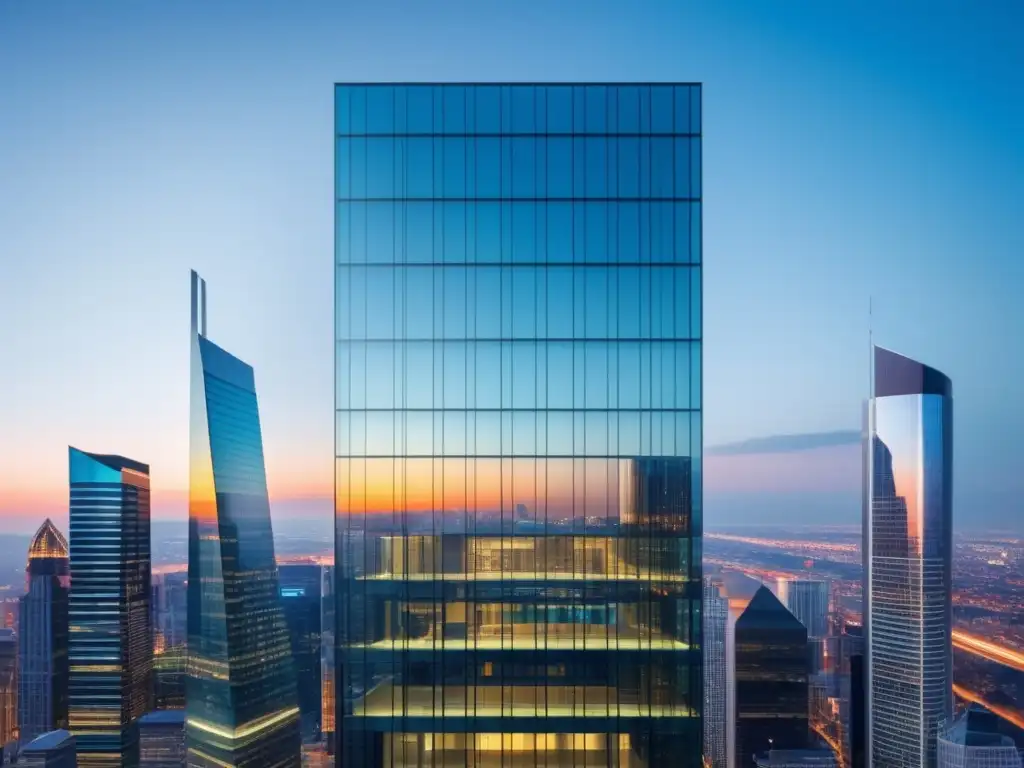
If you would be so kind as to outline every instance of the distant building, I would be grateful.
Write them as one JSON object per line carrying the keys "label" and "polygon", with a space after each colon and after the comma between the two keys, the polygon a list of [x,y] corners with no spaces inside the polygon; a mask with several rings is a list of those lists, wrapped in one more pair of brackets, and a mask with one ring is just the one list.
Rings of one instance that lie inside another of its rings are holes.
{"label": "distant building", "polygon": [[805,627],[785,607],[767,587],[761,586],[735,623],[736,746],[735,767],[740,768],[751,765],[756,756],[773,749],[800,750],[807,748],[809,732],[808,709],[809,694],[808,679],[807,633]]}
{"label": "distant building", "polygon": [[149,466],[120,456],[85,453],[73,447],[69,449],[70,491],[70,565],[71,585],[69,611],[69,730],[74,734],[80,764],[92,766],[135,766],[138,762],[137,719],[152,707],[153,688],[152,669],[153,648],[149,607],[151,580]]}
{"label": "distant building", "polygon": [[843,764],[843,768],[863,768],[865,727],[864,692],[864,671],[863,658],[864,648],[862,626],[847,624],[839,638],[839,658],[840,710],[839,714]]}
{"label": "distant building", "polygon": [[191,272],[190,459],[188,613],[188,676],[186,682],[186,740],[190,762],[199,766],[264,766],[276,768],[299,768],[301,755],[296,677],[288,630],[282,609],[270,514],[261,430],[253,368],[207,339],[207,295],[205,282]]}
{"label": "distant building", "polygon": [[321,716],[321,589],[322,567],[315,564],[286,564],[278,567],[281,601],[289,632],[298,685],[298,694],[303,740],[308,741],[319,736]]}
{"label": "distant building", "polygon": [[13,629],[7,628],[0,628],[0,745],[7,745],[18,738],[18,712],[17,705],[18,669],[17,665],[18,653],[18,639]]}
{"label": "distant building", "polygon": [[1022,760],[1014,741],[1008,736],[999,733],[998,717],[977,705],[971,705],[955,723],[939,735],[937,741],[937,768],[1021,768]]}
{"label": "distant building", "polygon": [[334,590],[334,565],[323,566],[321,578],[321,732],[328,754],[334,754],[335,721],[335,626],[336,596]]}
{"label": "distant building", "polygon": [[179,709],[185,707],[185,693],[187,669],[187,648],[184,643],[168,647],[161,652],[154,655],[154,666],[155,710]]}
{"label": "distant building", "polygon": [[728,763],[726,731],[727,726],[726,709],[726,633],[728,621],[728,600],[720,594],[718,583],[706,576],[703,581],[703,633],[704,701],[703,721],[704,765],[708,768],[727,768]]}
{"label": "distant building", "polygon": [[737,764],[737,749],[736,736],[737,732],[736,679],[736,623],[760,587],[759,582],[743,574],[734,572],[725,572],[720,577],[719,592],[727,600],[728,612],[725,641],[725,716],[726,764],[727,768],[734,768]]}
{"label": "distant building", "polygon": [[754,762],[757,768],[839,768],[832,750],[822,749],[799,749],[795,750],[773,749],[764,754],[756,756]]}
{"label": "distant building", "polygon": [[59,729],[38,736],[22,748],[17,763],[20,768],[76,768],[76,739],[68,730]]}
{"label": "distant building", "polygon": [[936,736],[952,712],[952,633],[951,610],[952,551],[952,445],[953,409],[951,380],[939,371],[887,350],[874,347],[873,392],[867,408],[868,429],[864,460],[864,549],[865,625],[869,722],[867,756],[869,765],[932,768],[936,765]]}
{"label": "distant building", "polygon": [[139,719],[140,755],[140,768],[183,768],[186,764],[185,731],[185,710],[152,711]]}
{"label": "distant building", "polygon": [[40,735],[68,727],[68,658],[69,554],[67,540],[48,518],[35,534],[30,544],[26,569],[27,591],[21,599],[20,618],[18,704],[20,740],[25,745]]}
{"label": "distant building", "polygon": [[807,629],[809,639],[818,639],[826,637],[829,633],[829,582],[822,580],[787,578],[778,579],[777,593],[781,602]]}

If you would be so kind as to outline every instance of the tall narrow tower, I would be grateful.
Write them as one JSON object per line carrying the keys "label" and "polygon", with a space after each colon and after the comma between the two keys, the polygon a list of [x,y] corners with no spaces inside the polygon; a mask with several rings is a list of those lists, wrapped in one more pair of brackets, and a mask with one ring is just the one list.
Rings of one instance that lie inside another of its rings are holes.
{"label": "tall narrow tower", "polygon": [[875,346],[873,392],[868,404],[865,451],[864,536],[865,621],[868,676],[868,758],[871,765],[932,768],[936,765],[936,736],[952,711],[951,589],[952,391],[950,379],[935,369]]}
{"label": "tall narrow tower", "polygon": [[151,708],[153,695],[152,664],[152,637],[149,606],[151,583],[150,538],[150,486],[148,465],[119,456],[87,453],[72,447],[69,451],[70,479],[70,551],[69,660],[70,664],[69,724],[76,741],[79,766],[129,767],[138,765],[138,718]]}
{"label": "tall narrow tower", "polygon": [[204,768],[297,768],[300,764],[299,711],[289,635],[281,606],[253,369],[206,338],[206,284],[192,271],[188,624],[189,675],[186,685],[186,736],[188,765]]}
{"label": "tall narrow tower", "polygon": [[20,601],[18,704],[21,744],[27,744],[42,734],[68,727],[68,607],[69,575],[68,542],[48,518],[37,531],[30,544],[26,569],[27,591]]}

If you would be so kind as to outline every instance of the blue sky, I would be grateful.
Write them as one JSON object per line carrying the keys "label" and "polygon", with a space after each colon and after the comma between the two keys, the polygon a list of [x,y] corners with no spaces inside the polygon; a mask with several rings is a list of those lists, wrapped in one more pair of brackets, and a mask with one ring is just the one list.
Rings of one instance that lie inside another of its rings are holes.
{"label": "blue sky", "polygon": [[[705,440],[711,445],[767,436],[856,429],[867,384],[867,297],[874,296],[875,340],[947,372],[956,394],[956,517],[993,525],[1021,517],[1024,407],[1021,403],[1024,253],[1024,78],[1024,9],[1017,3],[626,3],[569,2],[198,3],[5,3],[0,8],[0,449],[0,515],[16,526],[66,505],[66,445],[124,453],[152,464],[160,512],[183,516],[187,474],[188,269],[197,268],[210,284],[210,337],[256,367],[271,490],[281,508],[319,509],[332,478],[332,82],[348,80],[677,80],[704,82]],[[850,521],[856,520],[856,462],[840,449],[816,447],[828,456],[786,452],[798,478],[778,488],[764,463],[765,487],[735,482],[748,465],[718,467],[721,494],[745,488],[738,505],[722,506],[722,521],[766,519],[783,511],[812,520],[825,499]],[[838,469],[836,490],[798,483],[801,464],[834,461]],[[707,520],[713,524],[715,488],[708,487]]]}

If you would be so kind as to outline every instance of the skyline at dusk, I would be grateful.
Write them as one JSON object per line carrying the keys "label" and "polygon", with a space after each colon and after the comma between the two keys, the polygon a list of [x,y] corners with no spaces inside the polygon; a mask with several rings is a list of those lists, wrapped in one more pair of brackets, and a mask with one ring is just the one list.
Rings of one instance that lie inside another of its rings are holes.
{"label": "skyline at dusk", "polygon": [[[188,489],[188,274],[193,267],[211,281],[210,334],[254,367],[271,503],[275,516],[331,518],[334,487],[332,304],[332,83],[341,80],[678,80],[703,82],[703,143],[705,527],[766,521],[857,523],[860,512],[860,418],[868,386],[868,301],[873,296],[874,340],[948,373],[956,402],[955,527],[1021,528],[1024,356],[1013,329],[1024,327],[1024,306],[1015,294],[1024,276],[1024,232],[1015,221],[1024,190],[1024,51],[1011,40],[1024,11],[1004,3],[959,12],[953,5],[885,10],[846,2],[824,8],[718,4],[693,9],[655,1],[635,10],[609,2],[512,6],[460,3],[402,7],[403,25],[394,26],[395,2],[351,9],[311,3],[301,15],[256,2],[246,13],[191,3],[108,6],[5,4],[0,11],[0,68],[19,73],[0,94],[0,257],[6,266],[0,301],[0,530],[31,533],[47,515],[65,529],[68,500],[67,447],[131,456],[151,465],[153,519],[186,520]],[[446,464],[405,481],[420,489]],[[496,504],[504,480],[496,479],[481,498]],[[504,489],[514,505],[541,491]]]}

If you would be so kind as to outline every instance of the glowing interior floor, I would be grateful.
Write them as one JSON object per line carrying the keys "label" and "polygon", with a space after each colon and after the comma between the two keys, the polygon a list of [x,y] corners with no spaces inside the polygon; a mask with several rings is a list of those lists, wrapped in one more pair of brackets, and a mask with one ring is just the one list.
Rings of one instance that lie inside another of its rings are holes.
{"label": "glowing interior floor", "polygon": [[350,644],[349,649],[366,648],[376,650],[414,651],[514,650],[669,650],[684,651],[690,648],[689,644],[665,637],[620,637],[603,634],[579,634],[575,636],[563,636],[524,635],[515,637],[485,636],[467,639],[426,637],[383,640],[367,644]]}
{"label": "glowing interior floor", "polygon": [[414,573],[401,573],[385,572],[361,576],[358,580],[375,581],[402,581],[421,582],[444,581],[460,582],[473,581],[622,581],[660,581],[683,582],[690,580],[687,575],[678,573],[643,571],[635,572],[624,568],[620,571],[604,572],[573,571],[561,572],[495,570],[490,571]]}
{"label": "glowing interior floor", "polygon": [[512,686],[445,687],[417,686],[400,687],[385,683],[373,689],[354,705],[354,716],[379,717],[411,716],[415,717],[689,717],[695,714],[684,704],[656,704],[618,701],[618,690],[602,686],[544,687]]}

